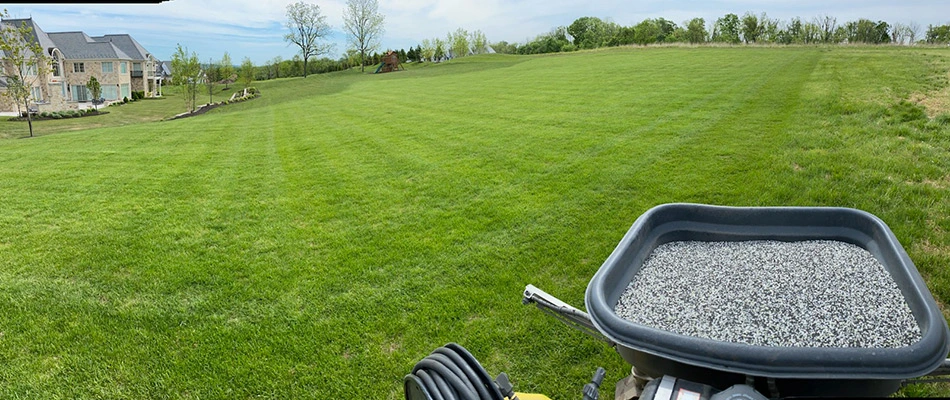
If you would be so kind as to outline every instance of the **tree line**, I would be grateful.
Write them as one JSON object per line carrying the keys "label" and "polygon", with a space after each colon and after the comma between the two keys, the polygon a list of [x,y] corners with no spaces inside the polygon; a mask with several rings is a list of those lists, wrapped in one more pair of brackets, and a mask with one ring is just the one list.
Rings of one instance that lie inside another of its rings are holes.
{"label": "tree line", "polygon": [[732,13],[726,14],[710,24],[703,18],[694,18],[679,24],[664,18],[648,18],[635,25],[625,26],[595,17],[581,17],[568,26],[559,26],[522,44],[501,41],[491,45],[495,52],[513,54],[532,54],[562,52],[622,45],[647,45],[663,43],[682,43],[697,44],[714,43],[737,44],[839,44],[852,43],[875,44],[950,44],[950,25],[928,26],[922,37],[920,24],[912,22],[907,24],[861,19],[841,23],[833,16],[823,15],[807,20],[797,17],[786,20],[771,18],[765,13],[758,14],[747,12],[742,16]]}
{"label": "tree line", "polygon": [[[482,31],[459,28],[443,37],[422,39],[414,48],[393,50],[402,62],[436,62],[482,53],[534,54],[572,51],[624,45],[647,45],[667,43],[706,44],[714,43],[733,44],[838,44],[853,43],[876,44],[950,44],[950,25],[928,26],[925,30],[917,23],[890,23],[865,19],[840,22],[834,16],[822,15],[808,20],[797,17],[786,20],[771,18],[765,13],[747,12],[740,16],[731,12],[708,23],[704,18],[694,18],[679,24],[664,18],[649,18],[631,26],[623,26],[606,19],[587,16],[579,18],[567,26],[560,26],[523,43],[490,42]],[[378,12],[378,0],[348,0],[344,12],[344,27],[348,41],[348,50],[338,60],[326,57],[333,47],[322,41],[331,30],[317,5],[300,2],[288,5],[285,40],[299,47],[301,52],[286,60],[278,56],[256,67],[247,60],[239,69],[247,72],[236,76],[253,80],[295,77],[338,71],[379,64],[387,51],[380,52],[380,39],[384,32],[384,16]],[[209,62],[226,70],[214,76],[227,80],[229,60],[222,59],[219,63]]]}

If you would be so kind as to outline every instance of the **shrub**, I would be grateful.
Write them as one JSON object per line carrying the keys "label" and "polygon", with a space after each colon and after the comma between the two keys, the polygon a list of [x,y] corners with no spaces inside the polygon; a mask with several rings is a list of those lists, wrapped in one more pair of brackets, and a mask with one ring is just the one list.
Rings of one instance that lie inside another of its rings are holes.
{"label": "shrub", "polygon": [[51,117],[54,119],[61,119],[62,117],[61,113],[55,112],[51,114]]}
{"label": "shrub", "polygon": [[50,116],[50,113],[45,111],[39,114],[40,117],[46,118]]}
{"label": "shrub", "polygon": [[145,92],[143,91],[132,91],[132,96],[131,100],[134,101],[139,100],[145,98]]}
{"label": "shrub", "polygon": [[129,97],[124,97],[122,103],[125,104],[129,102],[130,101]]}

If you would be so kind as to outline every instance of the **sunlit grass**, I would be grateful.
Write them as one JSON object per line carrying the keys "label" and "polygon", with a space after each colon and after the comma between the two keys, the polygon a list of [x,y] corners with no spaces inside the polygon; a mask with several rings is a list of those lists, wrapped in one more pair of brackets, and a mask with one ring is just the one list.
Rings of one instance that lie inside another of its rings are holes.
{"label": "sunlit grass", "polygon": [[[0,340],[0,398],[402,398],[402,377],[431,350],[453,340],[465,346],[494,374],[507,370],[518,390],[565,398],[577,397],[597,366],[607,368],[605,399],[630,369],[612,349],[519,302],[522,289],[529,282],[581,308],[588,280],[638,216],[652,206],[672,201],[733,205],[853,206],[879,215],[893,229],[941,302],[950,302],[950,128],[900,101],[946,87],[947,51],[880,48],[667,48],[622,49],[538,57],[484,56],[383,75],[344,73],[254,83],[264,95],[193,118],[164,122],[110,123],[108,127],[82,131],[84,119],[40,122],[41,138],[0,140]],[[180,97],[124,105],[103,118],[131,117],[156,121],[184,110]]]}

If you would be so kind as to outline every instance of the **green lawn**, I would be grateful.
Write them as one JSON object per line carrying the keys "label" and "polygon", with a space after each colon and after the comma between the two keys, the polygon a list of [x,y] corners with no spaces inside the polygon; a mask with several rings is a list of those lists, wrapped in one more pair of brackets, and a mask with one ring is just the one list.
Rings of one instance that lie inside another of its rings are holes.
{"label": "green lawn", "polygon": [[[428,352],[450,341],[465,345],[493,375],[506,370],[519,391],[544,393],[556,399],[576,398],[598,365],[607,368],[604,398],[612,398],[613,384],[630,370],[612,349],[519,302],[522,290],[529,282],[581,308],[588,281],[639,214],[653,206],[671,201],[750,206],[804,205],[857,207],[878,215],[894,230],[941,303],[950,303],[950,117],[938,110],[930,120],[918,106],[900,100],[938,93],[949,86],[950,51],[941,49],[815,48],[677,48],[619,49],[546,56],[482,56],[385,75],[346,73],[258,82],[262,97],[182,120],[154,122],[185,109],[176,96],[109,109],[108,116],[36,123],[41,137],[0,141],[0,398],[316,398],[402,398],[402,377]],[[904,391],[908,395],[950,395],[946,387],[923,386]],[[18,137],[19,123],[0,121],[0,137]],[[102,128],[77,130],[98,117]]]}

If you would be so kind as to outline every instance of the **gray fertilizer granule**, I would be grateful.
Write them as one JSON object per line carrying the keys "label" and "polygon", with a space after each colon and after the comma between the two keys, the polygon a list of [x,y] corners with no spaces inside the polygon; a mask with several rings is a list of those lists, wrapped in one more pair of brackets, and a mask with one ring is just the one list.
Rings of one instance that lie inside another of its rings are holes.
{"label": "gray fertilizer granule", "polygon": [[920,340],[921,332],[897,285],[879,261],[867,251],[857,246],[839,241],[817,240],[794,242],[764,241],[718,242],[682,241],[663,244],[654,250],[621,296],[615,309],[617,315],[636,323],[679,334],[721,341],[763,346],[893,348],[908,346]]}

